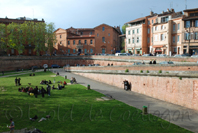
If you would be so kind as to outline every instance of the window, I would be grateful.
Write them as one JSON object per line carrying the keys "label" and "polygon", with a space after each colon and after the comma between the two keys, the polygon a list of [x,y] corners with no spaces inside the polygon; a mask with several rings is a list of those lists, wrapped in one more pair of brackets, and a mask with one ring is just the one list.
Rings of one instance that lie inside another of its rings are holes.
{"label": "window", "polygon": [[30,55],[32,51],[30,50],[32,49],[29,49],[29,53]]}
{"label": "window", "polygon": [[108,36],[110,36],[110,33],[108,33]]}
{"label": "window", "polygon": [[195,20],[195,27],[198,27],[198,20]]}
{"label": "window", "polygon": [[139,33],[139,29],[137,29],[137,33]]}
{"label": "window", "polygon": [[198,38],[198,32],[195,32],[194,34],[195,36],[196,41]]}
{"label": "window", "polygon": [[75,45],[75,40],[73,40],[73,45]]}
{"label": "window", "polygon": [[62,44],[62,41],[60,41],[60,44]]}
{"label": "window", "polygon": [[173,26],[173,31],[175,31],[175,23]]}
{"label": "window", "polygon": [[175,43],[175,36],[173,36],[173,43]]}
{"label": "window", "polygon": [[134,40],[134,36],[132,39],[132,43],[136,42]]}
{"label": "window", "polygon": [[128,35],[130,35],[130,29],[128,32]]}
{"label": "window", "polygon": [[164,25],[162,25],[161,27],[162,31],[164,29]]}
{"label": "window", "polygon": [[68,41],[68,45],[70,45],[70,41]]}
{"label": "window", "polygon": [[189,36],[190,34],[189,33],[185,33],[185,40],[189,40]]}
{"label": "window", "polygon": [[70,53],[70,49],[68,49],[68,53]]}
{"label": "window", "polygon": [[164,39],[164,34],[161,34],[161,41],[165,40]]}
{"label": "window", "polygon": [[156,22],[157,24],[158,20],[156,17]]}
{"label": "window", "polygon": [[83,32],[81,32],[81,35],[83,35]]}
{"label": "window", "polygon": [[73,53],[75,53],[75,49],[73,49]]}
{"label": "window", "polygon": [[102,27],[102,31],[105,31],[105,27]]}
{"label": "window", "polygon": [[147,32],[148,32],[149,35],[150,31],[150,29],[149,27]]}
{"label": "window", "polygon": [[174,47],[173,52],[176,52],[177,54],[177,47]]}
{"label": "window", "polygon": [[90,44],[93,44],[92,40],[90,40]]}
{"label": "window", "polygon": [[152,19],[152,23],[153,25],[153,21]]}
{"label": "window", "polygon": [[90,49],[90,53],[93,53],[93,49]]}
{"label": "window", "polygon": [[155,35],[155,41],[158,41],[158,35]]}
{"label": "window", "polygon": [[150,21],[148,19],[148,25],[150,25]]}
{"label": "window", "polygon": [[87,44],[87,40],[84,40],[84,43]]}
{"label": "window", "polygon": [[139,37],[137,37],[137,43],[139,43]]}
{"label": "window", "polygon": [[147,41],[149,44],[150,42],[150,38],[148,36]]}
{"label": "window", "polygon": [[84,53],[87,53],[87,49],[84,49]]}
{"label": "window", "polygon": [[97,37],[99,37],[99,34],[97,32]]}
{"label": "window", "polygon": [[186,23],[185,28],[189,28],[190,26],[190,21],[186,21]]}
{"label": "window", "polygon": [[133,30],[133,35],[135,32],[135,30]]}
{"label": "window", "polygon": [[105,40],[105,37],[102,37],[102,41],[104,44]]}
{"label": "window", "polygon": [[151,42],[153,42],[153,36],[151,39]]}
{"label": "window", "polygon": [[153,28],[152,26],[152,34],[153,32],[154,26]]}
{"label": "window", "polygon": [[11,49],[11,54],[14,54],[14,49]]}
{"label": "window", "polygon": [[60,34],[60,39],[62,37]]}
{"label": "window", "polygon": [[166,17],[161,18],[161,23],[168,22],[168,16]]}
{"label": "window", "polygon": [[92,32],[90,32],[90,35],[92,35]]}
{"label": "window", "polygon": [[79,40],[79,44],[81,44],[81,40]]}
{"label": "window", "polygon": [[177,30],[180,30],[180,23],[178,23],[177,26]]}
{"label": "window", "polygon": [[179,42],[180,38],[179,34],[177,37],[177,42]]}
{"label": "window", "polygon": [[155,31],[157,31],[157,25],[155,28]]}
{"label": "window", "polygon": [[130,39],[128,39],[128,44],[130,44]]}

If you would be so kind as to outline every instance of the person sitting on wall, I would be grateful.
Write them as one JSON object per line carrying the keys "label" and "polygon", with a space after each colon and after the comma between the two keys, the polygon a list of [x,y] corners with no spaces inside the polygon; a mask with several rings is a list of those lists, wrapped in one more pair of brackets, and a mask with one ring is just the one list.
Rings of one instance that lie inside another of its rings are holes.
{"label": "person sitting on wall", "polygon": [[113,66],[113,63],[110,65]]}
{"label": "person sitting on wall", "polygon": [[146,64],[145,63],[142,59],[142,64]]}
{"label": "person sitting on wall", "polygon": [[129,90],[129,82],[125,79],[123,82],[124,86],[124,90],[127,90],[125,91]]}
{"label": "person sitting on wall", "polygon": [[152,64],[152,60],[148,63],[151,64]]}
{"label": "person sitting on wall", "polygon": [[107,66],[110,66],[109,62]]}
{"label": "person sitting on wall", "polygon": [[153,64],[156,64],[156,60],[155,61],[154,59]]}

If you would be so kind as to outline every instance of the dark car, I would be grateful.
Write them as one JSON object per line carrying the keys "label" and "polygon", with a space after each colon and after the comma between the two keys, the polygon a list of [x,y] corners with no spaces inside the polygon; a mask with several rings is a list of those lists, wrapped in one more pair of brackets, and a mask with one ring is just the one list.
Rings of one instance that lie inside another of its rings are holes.
{"label": "dark car", "polygon": [[56,64],[52,64],[51,67],[52,68],[60,68],[60,66]]}

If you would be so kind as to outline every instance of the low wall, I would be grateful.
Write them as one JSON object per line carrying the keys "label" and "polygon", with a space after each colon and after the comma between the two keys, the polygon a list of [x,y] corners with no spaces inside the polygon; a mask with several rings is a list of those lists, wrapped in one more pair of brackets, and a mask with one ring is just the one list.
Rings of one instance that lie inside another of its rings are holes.
{"label": "low wall", "polygon": [[123,88],[123,84],[122,83],[124,79],[127,79],[132,85],[132,89],[130,90],[139,93],[158,99],[189,108],[193,109],[198,110],[198,79],[196,78],[190,78],[192,79],[186,78],[182,78],[182,81],[178,78],[170,77],[160,77],[144,76],[124,75],[105,74],[83,73],[74,73],[94,80],[95,80],[118,87]]}

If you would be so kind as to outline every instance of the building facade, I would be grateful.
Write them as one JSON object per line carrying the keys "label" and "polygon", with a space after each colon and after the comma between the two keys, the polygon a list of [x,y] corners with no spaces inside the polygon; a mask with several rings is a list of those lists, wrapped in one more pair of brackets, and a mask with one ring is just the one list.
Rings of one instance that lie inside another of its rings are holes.
{"label": "building facade", "polygon": [[115,53],[116,50],[120,50],[120,37],[119,39],[120,31],[119,27],[112,27],[105,24],[102,24],[94,28],[75,28],[71,27],[71,28],[65,30],[60,28],[55,31],[56,35],[57,42],[54,47],[55,49],[55,53],[58,54],[71,54],[69,55],[76,54],[87,55],[99,54],[103,53],[104,54],[110,54]]}

